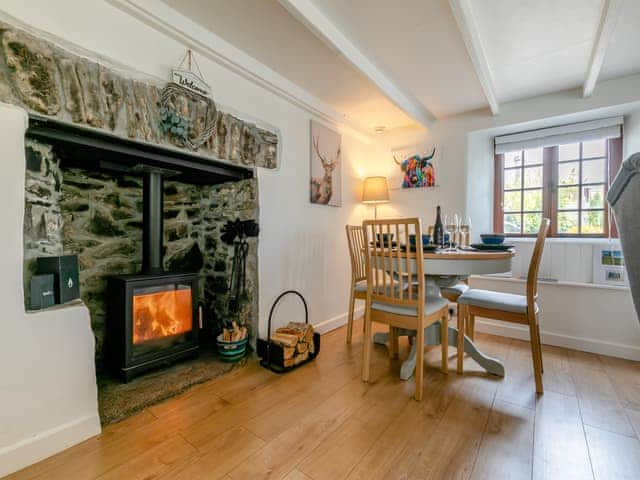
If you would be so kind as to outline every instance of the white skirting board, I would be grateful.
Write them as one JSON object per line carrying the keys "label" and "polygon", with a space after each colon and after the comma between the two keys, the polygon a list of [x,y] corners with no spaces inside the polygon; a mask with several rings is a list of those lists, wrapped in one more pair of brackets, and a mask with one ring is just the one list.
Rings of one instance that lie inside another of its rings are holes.
{"label": "white skirting board", "polygon": [[33,464],[83,441],[101,433],[100,418],[96,415],[89,415],[52,428],[16,443],[0,449],[0,478]]}
{"label": "white skirting board", "polygon": [[[327,333],[340,327],[347,324],[348,317],[348,313],[346,311],[345,313],[329,319],[323,321],[313,325],[315,331],[321,334]],[[357,319],[364,315],[364,306],[355,308],[354,313],[354,319]]]}
{"label": "white skirting board", "polygon": [[[640,347],[626,345],[588,338],[571,336],[545,331],[544,328],[541,332],[541,339],[543,344],[561,347],[598,354],[628,359],[635,361],[640,361]],[[503,323],[495,323],[491,321],[477,317],[475,325],[476,331],[506,337],[529,341],[529,331],[527,326],[523,326]]]}
{"label": "white skirting board", "polygon": [[[584,337],[579,337],[555,333],[541,329],[541,337],[544,344],[627,359],[640,362],[640,346],[627,345]],[[476,321],[476,331],[506,337],[529,341],[528,327],[517,325],[495,322],[478,317]],[[349,316],[345,313],[314,325],[314,329],[319,333],[323,334],[346,325]],[[359,318],[364,315],[364,306],[355,309],[354,318]]]}

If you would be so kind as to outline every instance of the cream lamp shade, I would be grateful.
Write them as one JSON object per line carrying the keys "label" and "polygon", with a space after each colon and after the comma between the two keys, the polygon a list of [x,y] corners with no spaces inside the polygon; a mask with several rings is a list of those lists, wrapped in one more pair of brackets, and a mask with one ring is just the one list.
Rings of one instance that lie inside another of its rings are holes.
{"label": "cream lamp shade", "polygon": [[383,203],[387,203],[390,201],[388,185],[386,177],[378,176],[364,178],[362,203],[374,205],[374,218],[377,219],[377,205]]}
{"label": "cream lamp shade", "polygon": [[371,204],[388,203],[390,200],[389,195],[389,191],[386,177],[378,176],[368,177],[364,180],[363,188],[362,201],[364,203]]}

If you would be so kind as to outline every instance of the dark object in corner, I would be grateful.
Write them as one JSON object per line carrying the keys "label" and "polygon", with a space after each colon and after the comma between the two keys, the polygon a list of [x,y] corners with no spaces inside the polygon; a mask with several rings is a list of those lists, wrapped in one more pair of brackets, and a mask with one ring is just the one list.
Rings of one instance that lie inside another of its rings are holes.
{"label": "dark object in corner", "polygon": [[242,221],[237,219],[234,221],[228,221],[222,228],[222,234],[221,238],[227,245],[233,245],[236,239],[240,239],[241,240],[250,237],[257,237],[259,234],[259,224],[253,220]]}
{"label": "dark object in corner", "polygon": [[39,310],[55,305],[54,280],[54,275],[52,274],[33,275],[30,281],[30,303],[29,308],[32,310]]}
{"label": "dark object in corner", "polygon": [[65,303],[80,297],[78,259],[76,255],[64,255],[66,256],[48,257],[39,257],[37,260],[37,274],[54,274],[54,284],[55,304]]}
{"label": "dark object in corner", "polygon": [[320,334],[316,332],[313,333],[313,352],[310,351],[307,359],[291,366],[285,366],[285,351],[283,346],[271,341],[271,327],[273,314],[276,307],[282,298],[289,294],[293,294],[299,297],[304,307],[305,315],[305,324],[309,324],[307,303],[302,294],[294,290],[287,290],[278,296],[274,302],[269,313],[268,323],[267,340],[257,338],[257,355],[261,358],[260,365],[271,370],[276,373],[284,373],[292,370],[313,360],[320,353]]}

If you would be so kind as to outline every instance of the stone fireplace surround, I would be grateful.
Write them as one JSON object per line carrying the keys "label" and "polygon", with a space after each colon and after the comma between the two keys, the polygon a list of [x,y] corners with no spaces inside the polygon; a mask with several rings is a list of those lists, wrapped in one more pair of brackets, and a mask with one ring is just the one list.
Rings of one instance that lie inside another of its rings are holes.
{"label": "stone fireplace surround", "polygon": [[[5,207],[0,210],[5,248],[0,253],[0,268],[3,272],[0,288],[4,315],[2,338],[9,339],[0,350],[0,360],[5,365],[14,365],[2,379],[2,410],[0,422],[0,477],[100,433],[96,380],[96,363],[101,368],[102,327],[100,281],[93,272],[106,266],[106,271],[137,268],[135,241],[140,213],[136,203],[136,179],[116,181],[81,169],[61,169],[49,144],[25,139],[29,113],[36,112],[70,123],[82,123],[111,130],[118,136],[177,148],[157,133],[152,99],[159,89],[156,78],[146,84],[122,77],[123,71],[109,72],[106,68],[3,24],[0,58],[0,103],[1,132],[0,145],[4,160],[0,180],[0,200]],[[206,279],[201,288],[211,292],[223,290],[231,251],[219,241],[219,226],[239,216],[258,220],[256,179],[233,184],[194,188],[176,182],[168,184],[165,266],[195,262]],[[30,259],[39,254],[56,254],[73,251],[80,254],[83,296],[88,303],[76,302],[37,312],[26,312],[24,282],[30,274]],[[227,142],[208,142],[200,156],[223,158],[231,163],[270,168],[276,167],[278,135],[223,113],[217,130]],[[95,96],[93,78],[97,72],[110,82],[119,82],[124,89],[124,101],[113,103]],[[99,208],[93,196],[78,195],[88,208],[70,200],[70,189],[83,190],[111,190],[111,206]],[[257,245],[253,245],[248,263],[250,280],[257,288]],[[112,121],[99,122],[105,105],[110,108]],[[200,217],[189,204],[199,202],[206,206]],[[104,265],[108,249],[121,258]],[[39,77],[43,65],[52,84],[43,83]],[[252,321],[257,322],[257,294],[254,299]],[[115,232],[131,241],[118,245]],[[213,299],[208,311],[215,312],[219,307]],[[93,223],[93,232],[77,227]],[[8,50],[17,55],[9,65]],[[31,100],[48,99],[44,104]],[[138,78],[140,74],[124,72]],[[197,108],[188,111],[195,116]]]}
{"label": "stone fireplace surround", "polygon": [[[0,182],[0,201],[15,208],[5,208],[0,215],[8,243],[16,247],[2,253],[0,263],[7,285],[1,293],[12,301],[3,301],[5,312],[12,320],[3,336],[16,340],[0,351],[0,360],[7,364],[20,357],[19,344],[42,354],[26,360],[3,382],[7,392],[3,397],[3,405],[12,405],[12,396],[20,403],[17,422],[24,431],[34,424],[33,437],[6,449],[0,448],[0,475],[47,456],[101,432],[97,405],[96,372],[101,370],[104,323],[104,276],[113,273],[136,272],[140,267],[141,206],[142,195],[139,178],[128,176],[111,176],[89,170],[62,167],[51,145],[25,137],[29,118],[22,109],[0,103],[0,114],[4,128],[0,135],[0,147],[10,161],[5,162]],[[165,190],[165,247],[164,264],[167,269],[188,269],[198,271],[203,279],[200,293],[213,317],[224,299],[220,294],[226,287],[232,252],[231,248],[220,241],[220,228],[228,219],[258,219],[256,179],[215,185],[193,185],[168,181]],[[32,266],[32,259],[38,255],[52,255],[79,252],[81,275],[81,293],[84,301],[56,306],[47,310],[25,313],[26,288],[19,278],[28,279]],[[253,242],[248,261],[248,277],[250,288],[257,288],[257,242]],[[59,405],[38,405],[40,389],[47,398],[51,390],[58,391]],[[257,322],[257,294],[252,307]],[[53,430],[42,432],[42,425],[51,425]],[[32,405],[24,404],[24,396],[32,398]],[[36,386],[29,378],[43,379]],[[25,183],[16,180],[24,177]]]}

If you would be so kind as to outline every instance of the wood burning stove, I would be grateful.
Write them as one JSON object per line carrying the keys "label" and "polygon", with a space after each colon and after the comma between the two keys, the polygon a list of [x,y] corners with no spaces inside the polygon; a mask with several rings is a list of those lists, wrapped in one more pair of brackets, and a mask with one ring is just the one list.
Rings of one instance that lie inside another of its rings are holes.
{"label": "wood burning stove", "polygon": [[182,358],[197,355],[199,326],[195,324],[197,299],[197,273],[165,273],[162,266],[163,236],[163,170],[147,167],[140,167],[144,173],[143,194],[143,255],[142,270],[141,274],[110,277],[109,285],[110,310],[108,314],[107,335],[111,366],[121,375],[125,382],[138,375],[155,367],[168,364]]}
{"label": "wood burning stove", "polygon": [[109,306],[107,339],[111,364],[125,382],[148,370],[185,358],[197,355],[198,348],[197,297],[197,275],[189,273],[181,274],[143,274],[112,277],[109,280]]}

